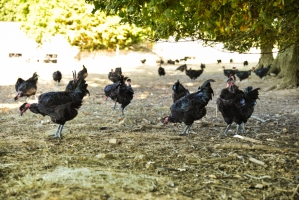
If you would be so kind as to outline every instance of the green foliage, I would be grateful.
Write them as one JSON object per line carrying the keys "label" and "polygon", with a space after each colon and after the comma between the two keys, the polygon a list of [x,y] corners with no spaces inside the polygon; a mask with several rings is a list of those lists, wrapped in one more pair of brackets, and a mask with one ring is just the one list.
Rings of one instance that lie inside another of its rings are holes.
{"label": "green foliage", "polygon": [[294,43],[297,39],[299,35],[299,19],[298,15],[299,5],[296,0],[229,0],[225,1],[215,0],[200,0],[196,1],[190,0],[182,0],[178,1],[172,0],[164,0],[160,1],[156,0],[121,0],[111,0],[107,1],[97,0],[86,0],[87,3],[93,3],[95,7],[94,11],[98,10],[103,11],[109,15],[113,15],[117,14],[122,17],[124,22],[129,22],[141,27],[149,27],[154,31],[153,40],[166,39],[173,35],[178,40],[184,38],[190,38],[196,40],[203,40],[208,44],[216,42],[220,42],[224,43],[226,48],[233,51],[243,52],[252,47],[257,47],[263,44],[269,43],[281,46],[288,46]]}
{"label": "green foliage", "polygon": [[144,29],[138,28],[134,25],[124,24],[120,24],[121,17],[115,16],[111,16],[107,17],[104,13],[99,12],[91,13],[92,9],[92,5],[88,5],[82,0],[53,0],[17,0],[6,3],[4,0],[0,0],[2,6],[0,16],[3,21],[22,21],[22,27],[30,37],[34,38],[38,43],[42,43],[57,34],[64,35],[68,40],[71,45],[78,46],[81,50],[85,50],[114,49],[117,45],[121,48],[125,48],[131,45],[139,43],[150,33],[150,29]]}
{"label": "green foliage", "polygon": [[27,0],[0,0],[0,21],[9,21],[18,22],[26,20],[26,17],[29,12],[29,8],[30,4]]}

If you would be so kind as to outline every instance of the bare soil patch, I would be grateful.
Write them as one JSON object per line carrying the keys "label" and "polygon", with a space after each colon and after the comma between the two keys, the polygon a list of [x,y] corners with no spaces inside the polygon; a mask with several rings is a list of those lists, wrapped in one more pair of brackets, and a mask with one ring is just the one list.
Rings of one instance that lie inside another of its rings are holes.
{"label": "bare soil patch", "polygon": [[[157,66],[150,66],[146,64],[132,69],[124,69],[125,76],[131,77],[135,96],[122,117],[120,110],[112,110],[113,101],[105,101],[103,89],[109,82],[106,73],[90,73],[87,79],[91,95],[86,97],[77,117],[65,125],[62,140],[48,140],[47,135],[56,131],[57,126],[51,122],[49,117],[44,117],[28,112],[21,117],[16,109],[25,101],[25,97],[18,103],[12,102],[16,93],[13,85],[0,86],[2,93],[0,100],[3,104],[0,109],[0,199],[270,199],[299,199],[298,189],[299,183],[299,165],[298,104],[299,100],[298,89],[265,92],[267,88],[276,83],[276,79],[269,77],[262,81],[254,74],[247,80],[236,83],[242,88],[250,85],[261,88],[260,98],[253,114],[267,121],[265,123],[251,118],[247,124],[247,133],[244,140],[234,136],[235,126],[233,126],[229,136],[222,138],[217,136],[223,133],[226,126],[220,113],[216,111],[216,100],[221,90],[227,83],[222,71],[222,64],[207,64],[205,72],[195,81],[191,81],[185,74],[174,70],[179,66],[165,65],[166,77],[158,77]],[[177,136],[184,129],[184,124],[170,124],[166,126],[161,125],[160,119],[168,115],[171,104],[171,87],[178,78],[192,93],[206,80],[211,78],[217,82],[211,84],[216,94],[207,107],[207,116],[193,124],[190,135],[185,137]],[[51,91],[64,90],[66,83],[71,78],[70,73],[57,88],[54,81],[42,79],[38,84],[39,93]],[[227,69],[237,64],[226,64]],[[199,65],[193,64],[192,68],[199,69]],[[236,67],[243,69],[240,62]],[[245,69],[252,68],[253,63]]]}

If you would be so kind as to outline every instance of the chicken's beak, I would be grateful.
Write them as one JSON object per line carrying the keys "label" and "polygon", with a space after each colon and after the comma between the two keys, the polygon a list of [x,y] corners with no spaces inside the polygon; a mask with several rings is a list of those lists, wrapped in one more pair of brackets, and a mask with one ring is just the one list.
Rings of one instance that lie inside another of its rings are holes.
{"label": "chicken's beak", "polygon": [[19,108],[20,116],[22,116],[25,111],[20,109]]}

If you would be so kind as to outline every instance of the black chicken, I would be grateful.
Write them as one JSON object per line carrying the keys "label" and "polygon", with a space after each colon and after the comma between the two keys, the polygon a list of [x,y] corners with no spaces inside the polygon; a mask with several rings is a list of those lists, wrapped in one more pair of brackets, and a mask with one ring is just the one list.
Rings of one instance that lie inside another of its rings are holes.
{"label": "black chicken", "polygon": [[212,98],[212,95],[214,95],[210,82],[215,82],[214,80],[210,79],[203,83],[201,87],[199,87],[198,91],[194,93],[192,93],[181,98],[174,103],[173,104],[170,109],[171,110],[171,114],[163,119],[163,123],[166,124],[169,122],[176,123],[180,123],[185,122],[186,126],[184,130],[180,135],[189,134],[189,130],[194,121],[200,119],[206,115],[206,109],[205,107]]}
{"label": "black chicken", "polygon": [[83,77],[80,77],[79,80],[74,79],[73,87],[71,92],[66,92],[62,91],[58,92],[50,92],[41,94],[38,99],[38,103],[28,104],[30,103],[24,103],[19,109],[22,116],[28,108],[31,112],[45,116],[47,115],[51,117],[52,122],[59,124],[58,128],[56,132],[53,136],[56,137],[61,138],[61,133],[64,125],[66,121],[70,121],[76,117],[78,113],[77,110],[81,107],[83,100],[82,100],[85,95],[89,93],[86,82]]}
{"label": "black chicken", "polygon": [[144,60],[140,60],[142,64],[145,64],[146,60],[147,59],[142,59]]}
{"label": "black chicken", "polygon": [[83,69],[82,70],[78,72],[77,80],[79,80],[82,76],[84,80],[88,75],[88,73],[86,68],[83,64]]}
{"label": "black chicken", "polygon": [[248,66],[248,61],[247,60],[243,62],[243,66],[246,67],[244,66]]}
{"label": "black chicken", "polygon": [[235,75],[239,78],[240,81],[247,79],[251,74],[251,71],[253,70],[249,70],[247,71],[236,71]]}
{"label": "black chicken", "polygon": [[164,62],[161,58],[160,60],[157,60],[156,63],[159,64],[164,64]]}
{"label": "black chicken", "polygon": [[72,91],[74,86],[76,83],[76,81],[73,81],[75,80],[79,80],[81,78],[85,79],[88,76],[87,69],[83,64],[83,69],[77,73],[79,74],[77,76],[76,71],[71,72],[73,73],[73,80],[71,80],[67,85],[65,90],[66,92],[70,92]]}
{"label": "black chicken", "polygon": [[62,75],[60,71],[58,70],[59,71],[55,71],[52,76],[54,81],[58,84],[57,85],[59,84],[62,78]]}
{"label": "black chicken", "polygon": [[133,90],[131,86],[131,79],[126,79],[127,85],[124,83],[125,79],[123,76],[122,74],[119,82],[107,85],[104,89],[105,97],[106,95],[106,101],[109,97],[115,102],[114,106],[114,110],[117,102],[121,104],[122,112],[123,114],[123,111],[133,98],[134,91]]}
{"label": "black chicken", "polygon": [[186,70],[187,69],[187,65],[185,64],[184,64],[180,66],[175,70],[178,70],[182,72]]}
{"label": "black chicken", "polygon": [[166,73],[164,68],[160,66],[158,69],[158,72],[159,76],[165,76]]}
{"label": "black chicken", "polygon": [[173,103],[184,96],[189,95],[190,93],[179,81],[178,79],[177,82],[173,85],[172,90],[172,95]]}
{"label": "black chicken", "polygon": [[28,100],[30,96],[34,95],[36,100],[36,96],[35,95],[37,90],[37,86],[38,76],[36,72],[32,75],[32,77],[27,80],[26,81],[21,78],[18,78],[16,84],[15,83],[15,88],[18,94],[17,95],[14,99],[15,101],[19,99],[20,97],[27,96],[26,101]]}
{"label": "black chicken", "polygon": [[174,65],[175,63],[175,61],[174,61],[170,59],[170,60],[167,61],[168,64],[170,64]]}
{"label": "black chicken", "polygon": [[235,67],[234,67],[231,69],[225,69],[224,65],[222,68],[223,68],[223,72],[225,76],[229,78],[231,74],[232,75],[235,75],[237,71]]}
{"label": "black chicken", "polygon": [[201,65],[201,70],[193,70],[191,69],[187,70],[186,68],[185,73],[185,74],[190,77],[191,80],[195,80],[196,79],[203,73],[205,66],[206,65]]}
{"label": "black chicken", "polygon": [[258,98],[259,93],[258,92],[259,88],[254,89],[250,86],[244,89],[244,91],[239,90],[237,86],[234,83],[236,78],[232,76],[227,81],[227,88],[222,89],[221,93],[216,103],[218,108],[227,124],[227,127],[223,135],[227,135],[228,130],[229,130],[232,123],[235,122],[237,126],[236,134],[238,134],[240,124],[242,124],[243,128],[242,132],[246,134],[245,125],[247,121],[252,114],[254,110],[254,106],[256,105],[256,101]]}
{"label": "black chicken", "polygon": [[222,61],[220,58],[218,61],[217,59],[217,64],[221,63]]}
{"label": "black chicken", "polygon": [[[124,112],[123,112],[127,105],[129,105],[131,101],[133,98],[134,92],[131,86],[131,79],[127,79],[127,84],[124,84],[124,79],[122,79],[117,87],[117,92],[116,90],[117,96],[115,102],[121,104],[122,113],[124,116]],[[114,107],[115,109],[115,106]]]}
{"label": "black chicken", "polygon": [[[108,73],[108,79],[112,81],[114,83],[119,82],[121,80],[122,72],[121,68],[119,67],[120,68],[115,68],[115,72],[112,68],[111,70],[112,71]],[[124,80],[125,80],[129,77],[125,77]]]}
{"label": "black chicken", "polygon": [[268,72],[270,69],[272,64],[270,64],[265,68],[263,68],[263,67],[259,69],[257,69],[253,68],[254,73],[258,76],[261,78],[259,79],[263,79],[263,77],[267,76]]}
{"label": "black chicken", "polygon": [[230,63],[233,63],[233,59],[230,59]]}
{"label": "black chicken", "polygon": [[[116,101],[117,93],[117,88],[120,84],[120,82],[118,82],[111,84],[107,85],[104,89],[105,97],[106,95],[106,99],[107,101],[109,97],[111,99],[115,101]],[[120,76],[122,81],[123,78],[124,79],[123,75]],[[116,105],[116,102],[115,103]]]}

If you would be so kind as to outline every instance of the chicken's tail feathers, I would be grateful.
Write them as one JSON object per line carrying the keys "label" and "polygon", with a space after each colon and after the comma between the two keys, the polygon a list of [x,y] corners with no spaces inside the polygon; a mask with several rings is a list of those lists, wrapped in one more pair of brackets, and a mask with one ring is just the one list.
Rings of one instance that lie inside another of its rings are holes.
{"label": "chicken's tail feathers", "polygon": [[38,80],[38,77],[37,72],[34,72],[31,78],[30,78],[26,81],[34,81],[36,84]]}
{"label": "chicken's tail feathers", "polygon": [[216,81],[212,79],[208,79],[210,80],[206,80],[202,85],[201,88],[208,87],[210,87],[210,85],[211,87],[210,82],[214,82]]}
{"label": "chicken's tail feathers", "polygon": [[255,101],[255,100],[259,99],[259,94],[258,90],[260,90],[260,88],[255,88],[254,90],[252,86],[250,86],[246,88],[245,87],[244,92],[246,97],[251,99]]}
{"label": "chicken's tail feathers", "polygon": [[90,97],[90,93],[87,88],[88,84],[86,84],[86,82],[84,78],[85,77],[80,77],[78,81],[77,79],[76,87],[75,91],[79,91],[82,92],[83,96],[83,97],[87,95],[85,94],[89,94]]}
{"label": "chicken's tail feathers", "polygon": [[214,93],[212,87],[211,89],[211,84],[209,83],[214,82],[216,81],[212,79],[208,79],[210,80],[205,81],[199,89],[203,94],[203,98],[205,102],[209,102],[207,101],[212,100],[212,94],[214,97]]}

